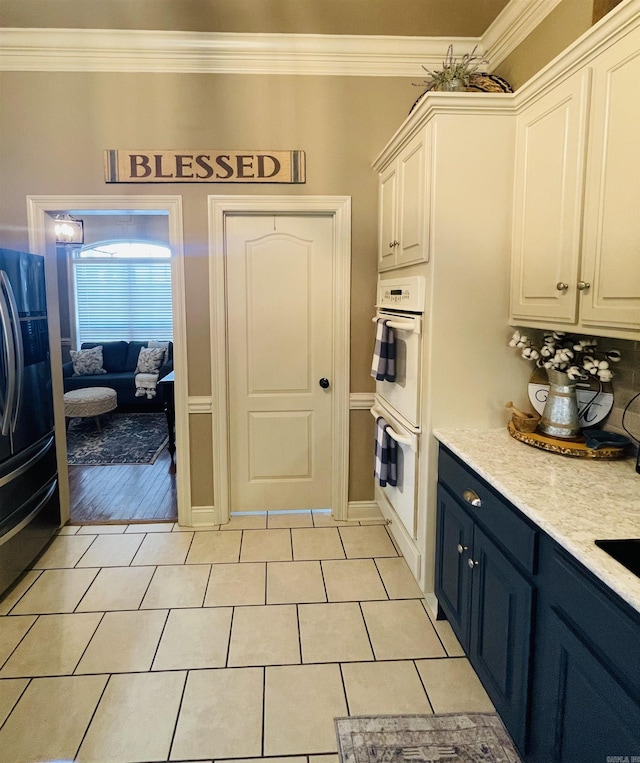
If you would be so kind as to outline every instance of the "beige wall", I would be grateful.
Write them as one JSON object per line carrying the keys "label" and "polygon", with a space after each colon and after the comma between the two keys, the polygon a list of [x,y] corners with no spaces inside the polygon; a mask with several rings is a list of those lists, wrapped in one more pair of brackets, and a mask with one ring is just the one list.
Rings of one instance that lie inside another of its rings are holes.
{"label": "beige wall", "polygon": [[593,0],[563,0],[541,23],[495,70],[496,74],[506,79],[511,85],[516,90],[590,28],[592,19]]}
{"label": "beige wall", "polygon": [[[298,194],[347,195],[352,197],[352,364],[350,389],[354,392],[373,391],[369,370],[373,341],[370,319],[375,295],[377,178],[370,164],[403,120],[417,92],[405,79],[377,78],[162,74],[2,73],[0,83],[3,99],[0,121],[0,245],[21,250],[28,246],[25,196],[35,194],[181,194],[183,199],[187,312],[189,395],[210,395],[207,194]],[[102,151],[107,148],[302,149],[307,153],[307,183],[303,185],[156,184],[108,185],[104,183]],[[370,438],[369,416],[354,416],[353,435],[352,500],[369,500],[374,492],[368,464],[364,470],[362,451]],[[205,463],[193,469],[193,495],[204,504],[210,480]]]}
{"label": "beige wall", "polygon": [[423,36],[480,36],[506,4],[506,0],[145,0],[24,0],[2,0],[2,25],[9,27],[58,27],[171,30],[265,33],[294,33]]}
{"label": "beige wall", "polygon": [[[0,245],[24,250],[28,245],[25,196],[33,194],[181,194],[183,199],[189,395],[210,395],[210,362],[207,195],[273,193],[347,195],[352,197],[352,237],[351,392],[371,392],[374,384],[368,373],[373,343],[370,320],[376,281],[376,241],[377,178],[370,165],[405,117],[417,93],[408,79],[239,75],[91,73],[1,73],[0,78],[0,178]],[[307,155],[307,184],[295,186],[259,185],[105,185],[101,152],[107,148],[254,149],[303,149]],[[497,70],[517,87],[590,26],[592,0],[565,0]],[[36,0],[4,0],[3,23],[8,26],[79,26],[148,27],[148,17],[132,25],[131,0],[88,4],[83,0],[58,0],[54,17],[50,3]],[[370,500],[373,494],[370,464],[371,416],[359,410],[351,415],[350,500]],[[189,433],[193,451],[199,454],[191,469],[194,504],[212,503],[208,425],[193,415]],[[213,2],[221,14],[205,28],[246,31],[258,18],[233,15],[243,0]],[[363,2],[353,0],[343,28],[323,31],[373,33],[368,19],[380,19],[380,10],[365,14]],[[280,19],[261,31],[303,31],[293,19],[303,0],[279,0]],[[435,34],[418,13],[413,33]],[[184,16],[184,23],[152,28],[202,28]],[[314,0],[304,0],[313,19]],[[505,4],[494,0],[492,13]],[[384,32],[391,35],[395,28],[391,23]],[[168,3],[157,0],[155,10]]]}

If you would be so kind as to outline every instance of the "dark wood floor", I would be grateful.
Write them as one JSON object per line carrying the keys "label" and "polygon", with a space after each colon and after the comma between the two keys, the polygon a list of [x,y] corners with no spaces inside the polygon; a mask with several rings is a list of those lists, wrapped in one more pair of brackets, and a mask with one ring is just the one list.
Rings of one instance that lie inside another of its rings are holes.
{"label": "dark wood floor", "polygon": [[130,521],[177,521],[175,467],[168,452],[165,448],[152,465],[69,466],[70,502],[70,523],[104,523]]}

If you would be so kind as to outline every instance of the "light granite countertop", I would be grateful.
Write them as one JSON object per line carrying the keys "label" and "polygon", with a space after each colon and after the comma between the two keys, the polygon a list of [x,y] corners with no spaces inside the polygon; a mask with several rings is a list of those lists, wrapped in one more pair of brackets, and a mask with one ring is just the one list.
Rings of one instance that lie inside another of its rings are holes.
{"label": "light granite countertop", "polygon": [[635,459],[601,460],[575,458],[539,450],[512,438],[505,429],[486,430],[436,430],[433,435],[535,523],[634,608],[640,612],[640,578],[629,571],[594,544],[594,539],[640,538],[640,475],[635,470]]}

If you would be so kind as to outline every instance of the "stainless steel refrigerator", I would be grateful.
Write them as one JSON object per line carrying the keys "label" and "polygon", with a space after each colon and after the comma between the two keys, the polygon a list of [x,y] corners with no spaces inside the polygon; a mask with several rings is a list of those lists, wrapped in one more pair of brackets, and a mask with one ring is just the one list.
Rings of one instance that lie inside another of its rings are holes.
{"label": "stainless steel refrigerator", "polygon": [[60,522],[60,513],[53,416],[53,403],[44,270],[44,258],[33,254],[0,249],[0,595],[30,564],[51,538]]}

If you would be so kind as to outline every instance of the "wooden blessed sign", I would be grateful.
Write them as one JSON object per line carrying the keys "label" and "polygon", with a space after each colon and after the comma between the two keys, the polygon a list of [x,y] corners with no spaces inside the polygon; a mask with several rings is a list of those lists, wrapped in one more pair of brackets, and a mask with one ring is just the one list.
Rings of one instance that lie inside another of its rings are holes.
{"label": "wooden blessed sign", "polygon": [[204,150],[125,150],[110,149],[105,151],[105,179],[108,183],[306,183],[305,151],[226,151]]}

